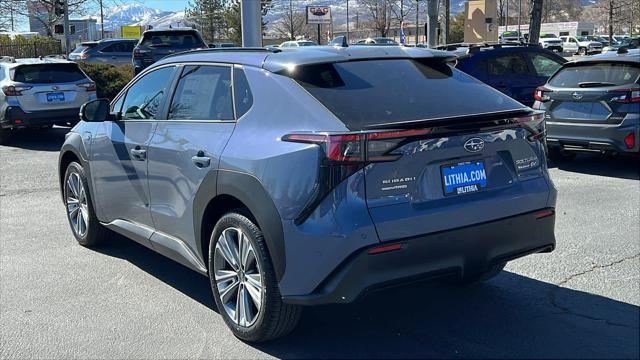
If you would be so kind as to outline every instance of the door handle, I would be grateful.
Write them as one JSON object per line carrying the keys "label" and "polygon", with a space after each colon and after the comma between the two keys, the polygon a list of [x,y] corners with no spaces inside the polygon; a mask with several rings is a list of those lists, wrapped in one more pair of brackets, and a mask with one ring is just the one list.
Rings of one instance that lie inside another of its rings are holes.
{"label": "door handle", "polygon": [[136,160],[142,161],[146,160],[146,150],[140,148],[140,146],[136,146],[135,148],[130,150],[132,157]]}
{"label": "door handle", "polygon": [[205,153],[201,150],[202,151],[198,151],[197,155],[192,157],[192,162],[197,166],[195,167],[201,168],[210,166],[211,159],[209,157],[205,156]]}

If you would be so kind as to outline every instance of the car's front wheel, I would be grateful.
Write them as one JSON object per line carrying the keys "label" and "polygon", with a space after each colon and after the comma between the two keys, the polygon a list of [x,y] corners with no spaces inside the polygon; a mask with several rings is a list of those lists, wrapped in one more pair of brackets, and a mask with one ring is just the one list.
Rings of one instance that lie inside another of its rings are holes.
{"label": "car's front wheel", "polygon": [[587,52],[586,48],[582,47],[580,49],[579,47],[578,54],[582,56],[583,56],[587,54]]}
{"label": "car's front wheel", "polygon": [[223,216],[216,225],[211,236],[209,248],[209,278],[217,307],[224,320],[235,336],[243,340],[255,342],[273,339],[287,334],[295,327],[300,317],[301,307],[283,303],[280,295],[276,278],[262,233],[256,224],[241,212],[231,212]]}
{"label": "car's front wheel", "polygon": [[66,169],[63,186],[63,192],[67,215],[68,220],[73,234],[80,245],[90,247],[98,244],[104,241],[109,235],[109,231],[100,224],[95,214],[91,197],[88,186],[85,172],[83,166],[76,162],[71,162]]}

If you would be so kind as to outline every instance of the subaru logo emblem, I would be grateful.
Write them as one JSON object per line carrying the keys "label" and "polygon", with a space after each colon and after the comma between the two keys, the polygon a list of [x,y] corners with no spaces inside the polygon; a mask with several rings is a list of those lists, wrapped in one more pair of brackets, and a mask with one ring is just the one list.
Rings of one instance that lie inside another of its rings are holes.
{"label": "subaru logo emblem", "polygon": [[583,94],[579,92],[573,92],[572,95],[573,98],[577,100],[579,100],[583,98]]}
{"label": "subaru logo emblem", "polygon": [[484,140],[481,139],[476,137],[477,138],[472,138],[466,141],[464,145],[465,150],[469,152],[476,152],[481,151],[484,147]]}

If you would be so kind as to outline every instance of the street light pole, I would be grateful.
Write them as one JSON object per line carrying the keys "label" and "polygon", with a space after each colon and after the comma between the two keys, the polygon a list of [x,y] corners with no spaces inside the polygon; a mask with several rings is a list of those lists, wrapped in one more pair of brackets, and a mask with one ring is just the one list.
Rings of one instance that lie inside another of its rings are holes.
{"label": "street light pole", "polygon": [[243,47],[258,47],[262,45],[261,30],[261,21],[260,2],[253,0],[241,0],[241,17],[242,39],[242,43]]}
{"label": "street light pole", "polygon": [[63,5],[64,12],[63,17],[64,34],[65,44],[65,51],[67,55],[70,53],[70,33],[69,15],[68,0],[64,0]]}
{"label": "street light pole", "polygon": [[517,23],[518,29],[518,41],[521,41],[521,6],[522,0],[519,0],[518,7],[518,25]]}
{"label": "street light pole", "polygon": [[415,28],[416,26],[415,38],[415,42],[416,46],[418,45],[419,41],[419,0],[416,0],[416,21]]}
{"label": "street light pole", "polygon": [[104,39],[104,22],[103,5],[103,0],[100,0],[100,4],[99,2],[100,7],[100,11],[101,27],[101,39]]}
{"label": "street light pole", "polygon": [[347,19],[346,26],[346,38],[348,44],[349,36],[349,0],[346,0],[346,15]]}

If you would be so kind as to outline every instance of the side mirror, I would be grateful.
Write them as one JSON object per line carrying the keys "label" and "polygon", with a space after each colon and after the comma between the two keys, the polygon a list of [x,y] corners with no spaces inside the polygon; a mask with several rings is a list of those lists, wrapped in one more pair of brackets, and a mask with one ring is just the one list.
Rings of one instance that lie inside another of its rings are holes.
{"label": "side mirror", "polygon": [[89,122],[95,122],[112,121],[116,120],[116,116],[110,113],[110,103],[108,99],[98,99],[87,102],[81,106],[80,111],[80,117],[82,121]]}

